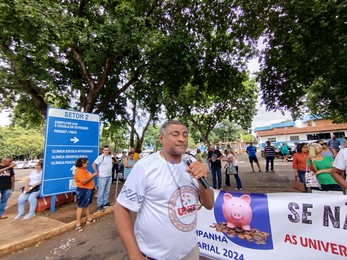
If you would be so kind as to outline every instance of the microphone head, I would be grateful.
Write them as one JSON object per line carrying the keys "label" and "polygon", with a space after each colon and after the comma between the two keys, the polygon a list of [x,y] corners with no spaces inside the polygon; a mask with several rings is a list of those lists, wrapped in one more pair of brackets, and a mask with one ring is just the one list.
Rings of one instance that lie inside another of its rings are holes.
{"label": "microphone head", "polygon": [[197,161],[195,157],[191,155],[186,154],[182,156],[182,161],[188,166],[193,162]]}

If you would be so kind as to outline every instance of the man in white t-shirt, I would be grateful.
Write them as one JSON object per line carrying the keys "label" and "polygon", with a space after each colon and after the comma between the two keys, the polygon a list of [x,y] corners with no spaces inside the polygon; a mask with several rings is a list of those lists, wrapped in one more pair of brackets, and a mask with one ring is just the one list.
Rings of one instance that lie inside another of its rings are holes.
{"label": "man in white t-shirt", "polygon": [[[347,189],[347,182],[345,177],[344,177],[346,169],[347,169],[347,148],[343,148],[345,149],[340,150],[336,156],[335,161],[334,159],[333,167],[331,173],[331,175],[339,185],[345,189]],[[344,146],[347,147],[347,137],[345,137],[344,140]]]}
{"label": "man in white t-shirt", "polygon": [[92,165],[93,170],[98,173],[98,188],[97,201],[98,211],[104,211],[104,207],[105,208],[110,206],[109,199],[109,194],[112,181],[112,167],[113,165],[112,158],[109,147],[108,146],[104,146],[103,151],[103,153],[96,158]]}
{"label": "man in white t-shirt", "polygon": [[[210,187],[206,188],[196,180],[207,175],[208,171],[201,162],[193,162],[187,167],[182,160],[182,156],[186,151],[188,143],[188,128],[179,121],[167,121],[160,129],[159,139],[162,146],[162,151],[147,156],[137,162],[127,179],[118,197],[114,210],[115,224],[128,252],[129,259],[163,259],[167,260],[188,259],[199,259],[199,252],[197,244],[196,231],[197,212],[200,194],[202,204],[208,209],[212,209],[214,205],[214,192]],[[134,228],[131,219],[130,211],[137,212],[136,222]]]}

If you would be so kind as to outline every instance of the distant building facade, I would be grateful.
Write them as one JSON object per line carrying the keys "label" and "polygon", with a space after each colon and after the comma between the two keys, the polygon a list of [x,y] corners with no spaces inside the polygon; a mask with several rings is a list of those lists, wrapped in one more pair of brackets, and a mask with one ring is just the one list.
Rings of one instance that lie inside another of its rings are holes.
{"label": "distant building facade", "polygon": [[298,143],[307,141],[311,141],[320,139],[327,140],[331,139],[334,134],[342,145],[345,136],[347,136],[347,124],[333,124],[331,120],[316,116],[309,115],[304,117],[301,121],[301,126],[297,127],[294,121],[284,122],[261,127],[257,127],[253,130],[256,134],[259,145],[262,149],[264,146],[266,141],[270,141],[274,146],[280,146],[283,142],[292,143]]}

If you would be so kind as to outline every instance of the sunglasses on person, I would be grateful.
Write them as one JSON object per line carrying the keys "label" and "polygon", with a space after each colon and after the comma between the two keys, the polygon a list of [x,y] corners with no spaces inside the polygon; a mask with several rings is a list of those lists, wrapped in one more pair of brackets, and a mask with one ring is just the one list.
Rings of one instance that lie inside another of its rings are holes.
{"label": "sunglasses on person", "polygon": [[325,142],[323,143],[318,143],[321,145],[327,145],[327,143]]}

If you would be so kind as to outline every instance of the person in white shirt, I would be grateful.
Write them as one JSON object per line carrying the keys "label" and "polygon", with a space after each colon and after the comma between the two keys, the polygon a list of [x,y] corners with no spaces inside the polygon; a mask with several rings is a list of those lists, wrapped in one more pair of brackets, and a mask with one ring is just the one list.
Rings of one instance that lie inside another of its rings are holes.
{"label": "person in white shirt", "polygon": [[108,146],[104,146],[103,151],[103,153],[96,158],[92,165],[92,167],[95,173],[98,173],[98,188],[97,201],[98,211],[104,211],[104,207],[105,208],[110,206],[109,199],[109,194],[112,181],[112,167],[113,165],[112,158],[109,147]]}
{"label": "person in white shirt", "polygon": [[[335,161],[334,159],[333,167],[331,171],[331,175],[334,179],[343,189],[347,189],[347,182],[345,176],[345,172],[347,168],[347,148],[343,148],[345,149],[340,150],[336,156]],[[345,137],[344,140],[344,147],[347,147],[347,137]]]}
{"label": "person in white shirt", "polygon": [[[159,138],[162,147],[161,151],[147,156],[137,162],[127,179],[119,195],[114,209],[115,225],[125,245],[129,259],[163,259],[167,260],[188,259],[199,259],[199,253],[196,235],[197,214],[199,199],[205,208],[212,209],[214,205],[214,191],[209,187],[205,188],[197,180],[207,175],[208,171],[201,162],[194,162],[187,166],[182,160],[182,156],[186,151],[188,143],[188,129],[181,121],[168,121],[161,127]],[[137,212],[135,226],[133,227],[130,211]]]}
{"label": "person in white shirt", "polygon": [[32,171],[26,181],[23,192],[18,198],[18,213],[14,219],[15,220],[19,220],[23,215],[24,217],[25,205],[28,200],[29,202],[29,213],[23,218],[25,219],[29,219],[35,216],[35,212],[37,204],[37,197],[39,196],[40,192],[40,187],[42,179],[42,166],[43,162],[42,161],[38,161],[35,166],[35,170]]}

